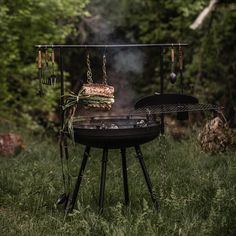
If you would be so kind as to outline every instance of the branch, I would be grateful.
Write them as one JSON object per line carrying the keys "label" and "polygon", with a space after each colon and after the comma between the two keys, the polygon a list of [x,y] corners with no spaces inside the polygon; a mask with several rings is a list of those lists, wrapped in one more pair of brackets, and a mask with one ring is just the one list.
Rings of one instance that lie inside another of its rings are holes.
{"label": "branch", "polygon": [[203,23],[203,22],[206,18],[215,8],[217,3],[219,3],[219,0],[211,0],[208,6],[209,7],[204,8],[204,9],[199,15],[190,27],[192,30],[196,30],[196,29],[200,28],[200,27]]}

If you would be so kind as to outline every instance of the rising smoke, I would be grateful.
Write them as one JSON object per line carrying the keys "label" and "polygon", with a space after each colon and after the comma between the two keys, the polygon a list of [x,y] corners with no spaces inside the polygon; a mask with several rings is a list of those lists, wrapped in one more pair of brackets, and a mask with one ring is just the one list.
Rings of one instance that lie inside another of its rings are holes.
{"label": "rising smoke", "polygon": [[144,61],[144,56],[143,52],[137,49],[133,49],[131,50],[121,50],[116,54],[114,56],[114,68],[118,73],[122,72],[123,73],[128,73],[139,74],[143,73]]}
{"label": "rising smoke", "polygon": [[[108,73],[108,83],[115,87],[115,104],[112,110],[115,114],[126,111],[133,107],[134,102],[137,98],[133,88],[133,82],[139,78],[139,75],[142,75],[144,68],[144,63],[145,55],[141,50],[133,48],[126,48],[124,49],[118,48],[114,49],[106,49],[107,57],[109,60],[107,61],[109,70]],[[110,5],[115,6],[111,4],[101,2],[98,5],[91,3],[90,7],[91,17],[85,18],[84,22],[89,30],[91,36],[89,38],[88,44],[120,44],[129,43],[133,40],[127,40],[126,35],[121,35],[117,29],[121,24],[116,24],[118,21],[121,22],[125,16],[120,17],[115,23],[114,16],[111,12]]]}

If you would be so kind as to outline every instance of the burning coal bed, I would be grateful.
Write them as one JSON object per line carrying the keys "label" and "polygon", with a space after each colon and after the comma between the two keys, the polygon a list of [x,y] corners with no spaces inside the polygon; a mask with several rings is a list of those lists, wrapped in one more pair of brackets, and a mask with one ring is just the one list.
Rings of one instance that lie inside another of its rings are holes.
{"label": "burning coal bed", "polygon": [[120,120],[116,122],[112,123],[109,121],[99,121],[97,120],[93,123],[95,124],[80,124],[81,129],[83,127],[89,129],[98,129],[102,130],[107,129],[119,129],[130,128],[147,127],[149,125],[149,121],[144,119],[140,119],[140,120],[133,122],[136,124],[125,123],[127,122],[123,123]]}

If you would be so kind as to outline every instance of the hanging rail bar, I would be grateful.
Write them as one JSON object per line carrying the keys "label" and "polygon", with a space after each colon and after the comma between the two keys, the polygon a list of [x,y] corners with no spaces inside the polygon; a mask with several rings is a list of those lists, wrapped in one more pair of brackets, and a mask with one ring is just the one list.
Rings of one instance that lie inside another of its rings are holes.
{"label": "hanging rail bar", "polygon": [[50,48],[121,48],[138,47],[175,47],[180,47],[178,46],[185,47],[190,45],[186,43],[167,43],[161,44],[161,43],[159,44],[118,44],[98,45],[100,44],[94,45],[73,45],[35,45],[36,48],[45,48],[43,49]]}

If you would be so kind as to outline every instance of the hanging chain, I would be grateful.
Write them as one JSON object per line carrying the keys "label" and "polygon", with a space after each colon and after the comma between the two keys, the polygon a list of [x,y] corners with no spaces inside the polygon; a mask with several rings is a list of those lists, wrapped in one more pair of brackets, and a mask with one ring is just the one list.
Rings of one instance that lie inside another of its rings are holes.
{"label": "hanging chain", "polygon": [[106,56],[104,53],[103,58],[103,68],[102,66],[103,74],[103,84],[107,84],[107,78],[106,63]]}
{"label": "hanging chain", "polygon": [[87,82],[89,83],[93,83],[92,74],[90,62],[90,57],[88,52],[87,57]]}

